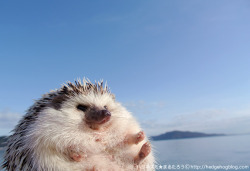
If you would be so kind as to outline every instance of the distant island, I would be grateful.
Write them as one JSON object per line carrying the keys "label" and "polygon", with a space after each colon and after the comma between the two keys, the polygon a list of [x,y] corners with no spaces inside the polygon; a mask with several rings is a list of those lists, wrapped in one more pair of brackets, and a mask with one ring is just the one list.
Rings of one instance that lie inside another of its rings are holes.
{"label": "distant island", "polygon": [[[180,139],[193,138],[207,137],[218,136],[226,136],[226,134],[209,134],[197,132],[183,131],[170,131],[172,132],[167,132],[163,134],[156,136],[151,136],[150,138],[155,141],[164,140]],[[2,148],[6,146],[7,144],[7,136],[1,136],[0,139],[0,148]]]}
{"label": "distant island", "polygon": [[5,147],[7,144],[7,136],[1,136],[0,139],[0,148]]}
{"label": "distant island", "polygon": [[226,136],[226,134],[209,134],[197,132],[183,131],[170,131],[172,132],[167,132],[163,134],[156,136],[151,136],[151,139],[155,141],[162,140],[167,140],[178,139],[195,138],[205,137],[222,136]]}

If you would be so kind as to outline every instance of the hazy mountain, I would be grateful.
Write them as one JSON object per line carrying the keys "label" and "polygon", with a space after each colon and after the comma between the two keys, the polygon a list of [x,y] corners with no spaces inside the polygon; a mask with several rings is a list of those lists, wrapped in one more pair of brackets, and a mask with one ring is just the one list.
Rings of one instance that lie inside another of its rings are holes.
{"label": "hazy mountain", "polygon": [[7,136],[1,136],[0,139],[0,147],[5,147],[7,144]]}
{"label": "hazy mountain", "polygon": [[[207,134],[198,132],[182,131],[170,131],[172,132],[167,132],[163,134],[156,136],[152,136],[151,139],[156,141],[159,140],[167,140],[176,139],[193,138],[205,137],[220,136],[226,136],[226,134]],[[7,143],[7,136],[1,136],[0,139],[0,147],[5,147]]]}
{"label": "hazy mountain", "polygon": [[152,136],[151,139],[156,141],[159,140],[166,140],[177,139],[192,138],[205,137],[220,136],[224,136],[227,134],[207,134],[198,132],[182,131],[170,131],[172,132],[167,132],[163,134],[156,136]]}

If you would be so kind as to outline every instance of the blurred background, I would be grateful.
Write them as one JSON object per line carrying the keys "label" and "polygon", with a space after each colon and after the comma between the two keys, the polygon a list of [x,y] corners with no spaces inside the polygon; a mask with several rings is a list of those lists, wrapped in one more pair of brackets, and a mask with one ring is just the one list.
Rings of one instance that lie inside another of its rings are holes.
{"label": "blurred background", "polygon": [[[158,164],[156,169],[162,169],[170,165],[203,165],[250,165],[250,78],[250,0],[206,0],[202,1],[196,0],[170,0],[166,1],[138,0],[117,1],[113,0],[101,1],[82,1],[50,0],[36,1],[26,0],[24,1],[0,1],[0,136],[7,136],[34,101],[50,90],[59,88],[63,83],[85,77],[93,81],[103,80],[107,82],[117,99],[132,112],[147,134],[152,137]],[[0,159],[5,147],[1,147]],[[194,138],[192,137],[210,136],[205,138]]]}

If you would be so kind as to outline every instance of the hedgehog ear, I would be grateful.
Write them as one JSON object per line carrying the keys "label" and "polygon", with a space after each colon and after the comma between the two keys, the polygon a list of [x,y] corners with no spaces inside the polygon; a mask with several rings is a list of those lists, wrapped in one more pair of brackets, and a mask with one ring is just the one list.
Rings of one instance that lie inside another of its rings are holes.
{"label": "hedgehog ear", "polygon": [[54,98],[53,99],[51,102],[51,106],[55,108],[57,110],[59,110],[60,109],[63,102],[67,100],[65,99],[69,98],[65,95],[59,95]]}

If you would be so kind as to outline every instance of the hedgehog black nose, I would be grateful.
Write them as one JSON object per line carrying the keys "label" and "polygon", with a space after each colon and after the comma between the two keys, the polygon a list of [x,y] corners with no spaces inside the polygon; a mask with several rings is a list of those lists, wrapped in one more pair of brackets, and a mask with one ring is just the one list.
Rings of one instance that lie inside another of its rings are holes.
{"label": "hedgehog black nose", "polygon": [[107,110],[101,110],[101,115],[104,117],[111,116],[111,113]]}
{"label": "hedgehog black nose", "polygon": [[92,109],[87,112],[86,111],[85,117],[86,121],[90,123],[94,123],[101,124],[106,122],[109,121],[110,117],[111,119],[111,114],[108,110],[104,109],[106,110],[99,110],[95,108],[93,109]]}

